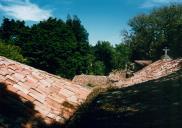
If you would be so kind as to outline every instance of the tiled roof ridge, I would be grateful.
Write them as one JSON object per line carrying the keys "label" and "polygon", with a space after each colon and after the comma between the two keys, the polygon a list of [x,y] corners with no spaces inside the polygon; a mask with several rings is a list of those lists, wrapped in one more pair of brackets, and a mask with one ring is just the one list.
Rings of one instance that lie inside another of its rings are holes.
{"label": "tiled roof ridge", "polygon": [[[71,82],[71,80],[61,77],[57,75],[52,74],[47,72],[33,67],[28,65],[25,66],[28,67],[31,69],[39,71],[39,72],[44,73],[50,75],[59,79],[63,79],[63,80]],[[3,59],[5,59],[11,62],[15,63],[19,65],[26,65],[17,61],[12,60],[2,56],[0,56],[0,61]]]}
{"label": "tiled roof ridge", "polygon": [[115,83],[115,86],[122,87],[132,86],[133,85],[144,82],[151,80],[157,79],[168,75],[172,73],[177,71],[182,68],[182,58],[177,58],[179,59],[171,60],[159,60],[147,66],[141,70],[135,73],[134,72],[134,76],[130,78],[124,80],[118,81],[120,82]]}

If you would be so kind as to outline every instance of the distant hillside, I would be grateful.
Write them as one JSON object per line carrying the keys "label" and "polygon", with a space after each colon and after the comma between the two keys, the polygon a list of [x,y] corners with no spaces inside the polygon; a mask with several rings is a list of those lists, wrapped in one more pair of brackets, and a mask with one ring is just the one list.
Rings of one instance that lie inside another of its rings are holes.
{"label": "distant hillside", "polygon": [[69,127],[84,128],[181,128],[182,124],[182,70],[178,70],[180,71],[174,73],[170,75],[156,80],[150,81],[125,88],[121,89],[114,90],[102,93],[97,97],[93,101],[88,107],[88,109],[80,116],[75,120],[74,125]]}

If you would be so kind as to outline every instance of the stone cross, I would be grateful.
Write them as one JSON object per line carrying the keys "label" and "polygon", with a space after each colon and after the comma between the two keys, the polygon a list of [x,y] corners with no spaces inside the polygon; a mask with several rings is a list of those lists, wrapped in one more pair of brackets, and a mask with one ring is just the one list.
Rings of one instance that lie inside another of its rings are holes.
{"label": "stone cross", "polygon": [[169,57],[168,52],[169,50],[166,46],[163,50],[165,53],[163,57],[162,58],[162,59],[167,60],[171,60],[173,58]]}
{"label": "stone cross", "polygon": [[168,49],[166,46],[165,49],[162,50],[165,52],[165,56],[168,56],[168,53],[167,55],[168,51],[170,51],[170,49]]}

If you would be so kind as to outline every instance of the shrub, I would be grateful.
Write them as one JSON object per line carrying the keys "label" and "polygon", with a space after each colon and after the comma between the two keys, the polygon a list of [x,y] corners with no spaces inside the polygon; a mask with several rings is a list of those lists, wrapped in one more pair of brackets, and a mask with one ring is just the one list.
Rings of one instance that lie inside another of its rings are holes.
{"label": "shrub", "polygon": [[0,56],[3,56],[8,58],[14,60],[24,63],[28,61],[21,55],[21,49],[17,46],[16,46],[9,44],[4,44],[1,40],[0,43]]}

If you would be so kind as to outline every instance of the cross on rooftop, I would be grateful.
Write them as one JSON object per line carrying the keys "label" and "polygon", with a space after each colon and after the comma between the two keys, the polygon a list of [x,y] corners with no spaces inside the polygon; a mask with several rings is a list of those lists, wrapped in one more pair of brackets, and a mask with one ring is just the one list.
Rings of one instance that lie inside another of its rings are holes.
{"label": "cross on rooftop", "polygon": [[169,53],[167,52],[171,50],[166,47],[162,50],[165,52],[165,56],[169,54],[166,53]]}
{"label": "cross on rooftop", "polygon": [[170,51],[170,48],[169,50],[166,46],[163,50],[165,53],[163,57],[162,55],[162,59],[167,60],[171,60],[171,59],[168,54],[168,51]]}

